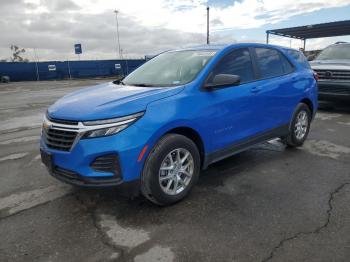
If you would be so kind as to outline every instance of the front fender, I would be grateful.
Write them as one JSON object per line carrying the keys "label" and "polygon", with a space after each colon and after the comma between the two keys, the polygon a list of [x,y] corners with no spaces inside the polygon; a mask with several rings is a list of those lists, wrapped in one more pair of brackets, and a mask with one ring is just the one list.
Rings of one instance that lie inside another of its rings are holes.
{"label": "front fender", "polygon": [[150,138],[147,144],[153,148],[153,147],[157,142],[162,137],[166,134],[177,128],[187,128],[191,129],[197,133],[198,133],[201,138],[203,142],[204,150],[205,152],[206,146],[203,140],[203,136],[201,134],[198,127],[197,129],[196,125],[195,127],[191,121],[183,119],[183,120],[174,121],[166,124],[159,128]]}

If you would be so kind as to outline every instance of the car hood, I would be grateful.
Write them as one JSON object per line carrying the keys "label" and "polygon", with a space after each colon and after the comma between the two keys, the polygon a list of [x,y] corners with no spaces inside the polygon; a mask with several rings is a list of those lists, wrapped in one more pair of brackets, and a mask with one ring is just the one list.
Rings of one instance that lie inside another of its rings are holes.
{"label": "car hood", "polygon": [[317,70],[317,69],[324,70],[350,70],[350,60],[345,60],[315,60],[310,62],[311,68]]}
{"label": "car hood", "polygon": [[123,85],[117,85],[111,82],[82,89],[69,94],[56,101],[48,110],[48,115],[53,118],[68,120],[82,121],[113,118],[127,115],[142,111],[144,111],[149,103],[166,97],[175,95],[183,90],[184,86],[172,87],[167,88],[127,86]]}

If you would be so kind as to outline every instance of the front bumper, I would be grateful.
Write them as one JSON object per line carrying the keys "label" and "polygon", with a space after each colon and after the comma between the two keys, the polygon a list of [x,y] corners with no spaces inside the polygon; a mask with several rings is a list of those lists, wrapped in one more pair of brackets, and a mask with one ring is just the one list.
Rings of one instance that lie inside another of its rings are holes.
{"label": "front bumper", "polygon": [[350,100],[350,83],[349,81],[345,82],[346,81],[335,81],[319,80],[318,83],[318,87],[319,89],[318,94],[319,100],[330,100],[328,101],[335,100]]}
{"label": "front bumper", "polygon": [[[144,158],[138,162],[138,157],[149,137],[141,135],[146,132],[134,124],[117,134],[109,136],[84,139],[80,139],[70,151],[58,150],[47,146],[43,137],[41,137],[40,144],[40,150],[43,152],[42,157],[43,160],[43,155],[50,155],[51,160],[49,165],[47,160],[45,161],[51,175],[56,178],[64,182],[78,186],[87,187],[109,187],[120,186],[124,184],[130,184],[139,180],[143,165]],[[96,161],[111,155],[116,156],[117,159],[114,170],[109,169],[105,170],[105,166],[103,162]]]}
{"label": "front bumper", "polygon": [[49,173],[54,177],[63,182],[73,185],[83,187],[112,187],[117,186],[123,183],[122,179],[120,177],[112,178],[91,178],[83,176],[79,174],[63,168],[57,167],[59,166],[54,166],[54,167],[51,171],[49,168]]}

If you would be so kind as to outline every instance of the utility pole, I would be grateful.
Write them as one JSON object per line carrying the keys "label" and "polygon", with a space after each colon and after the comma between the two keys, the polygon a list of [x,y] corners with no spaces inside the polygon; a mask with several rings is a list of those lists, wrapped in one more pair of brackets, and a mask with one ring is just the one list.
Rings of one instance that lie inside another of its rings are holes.
{"label": "utility pole", "polygon": [[119,53],[119,59],[121,59],[121,49],[120,45],[119,32],[118,14],[119,12],[118,10],[114,10],[115,16],[116,16],[116,20],[117,38],[118,49],[115,50]]}
{"label": "utility pole", "polygon": [[207,7],[207,44],[208,46],[210,42],[209,39],[209,7]]}

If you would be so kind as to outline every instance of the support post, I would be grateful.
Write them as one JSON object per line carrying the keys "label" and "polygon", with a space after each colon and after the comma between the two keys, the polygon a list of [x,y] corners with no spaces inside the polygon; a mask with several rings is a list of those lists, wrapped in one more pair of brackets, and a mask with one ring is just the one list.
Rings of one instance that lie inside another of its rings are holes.
{"label": "support post", "polygon": [[36,75],[37,81],[40,81],[39,72],[38,68],[38,64],[36,60],[35,63],[36,71]]}
{"label": "support post", "polygon": [[304,53],[306,50],[305,51],[306,46],[306,39],[304,39],[303,47]]}
{"label": "support post", "polygon": [[70,66],[69,57],[67,60],[68,69],[69,79],[72,79],[71,74]]}
{"label": "support post", "polygon": [[35,61],[36,75],[37,81],[40,81],[39,71],[38,69],[38,65],[39,59],[37,55],[36,48],[33,48],[34,51]]}
{"label": "support post", "polygon": [[266,32],[266,44],[269,44],[269,32]]}

